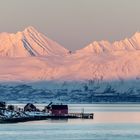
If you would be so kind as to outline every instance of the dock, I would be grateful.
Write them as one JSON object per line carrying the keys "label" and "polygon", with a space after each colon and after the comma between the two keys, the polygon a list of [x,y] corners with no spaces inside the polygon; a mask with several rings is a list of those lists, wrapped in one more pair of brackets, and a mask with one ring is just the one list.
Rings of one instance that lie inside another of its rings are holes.
{"label": "dock", "polygon": [[6,103],[2,102],[0,102],[0,123],[16,123],[20,122],[35,121],[51,119],[85,119],[94,119],[94,113],[83,113],[85,112],[79,113],[69,113],[68,110],[68,105],[64,105],[60,104],[61,105],[55,105],[51,103],[49,105],[45,106],[43,110],[38,109],[36,106],[31,103],[26,104],[24,107],[25,108],[19,108],[12,105],[10,105],[6,106]]}
{"label": "dock", "polygon": [[71,117],[75,118],[88,119],[94,119],[94,113],[69,113],[69,117],[70,117],[73,118]]}

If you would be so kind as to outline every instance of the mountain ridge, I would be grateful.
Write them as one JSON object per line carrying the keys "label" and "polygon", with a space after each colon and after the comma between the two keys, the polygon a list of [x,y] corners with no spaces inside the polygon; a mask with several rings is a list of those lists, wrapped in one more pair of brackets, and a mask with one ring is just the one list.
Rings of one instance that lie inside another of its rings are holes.
{"label": "mountain ridge", "polygon": [[124,40],[118,41],[111,43],[108,41],[95,41],[92,43],[81,49],[71,53],[71,52],[63,47],[37,31],[36,29],[30,26],[23,31],[15,34],[3,33],[0,34],[0,84],[1,100],[31,102],[29,101],[41,102],[45,102],[50,100],[55,102],[60,101],[80,103],[107,102],[139,102],[140,100],[140,33],[136,32],[131,38],[125,38]]}
{"label": "mountain ridge", "polygon": [[[71,51],[63,47],[54,41],[53,41],[41,33],[39,33],[33,26],[29,26],[26,28],[21,32],[20,31],[14,34],[15,33],[8,33],[6,32],[0,33],[0,56],[9,56],[13,57],[12,54],[13,51],[15,51],[14,57],[18,57],[35,56],[40,56],[53,55],[53,53],[57,55],[66,55],[70,53]],[[73,52],[71,53],[81,53],[85,52],[86,53],[90,53],[99,54],[104,52],[121,51],[130,51],[139,50],[140,48],[140,32],[136,32],[132,37],[123,39],[119,41],[110,42],[106,40],[96,41],[94,41],[85,47],[84,47]],[[20,50],[16,50],[17,46],[20,46],[21,51],[22,51],[26,53],[24,53],[18,54]],[[33,48],[32,50],[32,46],[35,46],[34,50]],[[10,46],[5,48],[5,43],[7,47],[8,46]],[[27,51],[25,52],[25,48]],[[51,48],[55,47],[54,48],[54,49]],[[12,49],[16,48],[15,49],[15,50]]]}
{"label": "mountain ridge", "polygon": [[0,73],[0,81],[33,81],[55,80],[58,81],[60,80],[65,81],[69,81],[94,80],[92,79],[99,81],[127,79],[139,79],[140,75],[140,33],[135,33],[130,39],[126,39],[112,43],[106,41],[102,41],[98,42],[96,41],[92,43],[86,47],[76,51],[77,52],[70,53],[69,51],[53,41],[49,39],[41,33],[39,33],[35,28],[31,27],[26,28],[23,32],[18,32],[15,34],[4,33],[0,34],[0,68],[1,66]]}
{"label": "mountain ridge", "polygon": [[41,33],[40,33],[33,27],[32,26],[25,28],[26,29],[22,32],[18,32],[14,34],[12,33],[1,33],[0,36],[0,56],[17,57],[22,57],[35,56],[39,56],[56,55],[66,55],[69,51],[57,43],[48,38]]}
{"label": "mountain ridge", "polygon": [[85,52],[90,53],[99,54],[105,52],[121,51],[129,51],[140,50],[140,33],[138,32],[136,32],[133,36],[129,38],[125,38],[124,40],[116,41],[115,41],[112,43],[106,40],[96,41],[95,41],[92,43],[91,43],[85,47],[76,51],[77,52],[81,53],[85,51]]}

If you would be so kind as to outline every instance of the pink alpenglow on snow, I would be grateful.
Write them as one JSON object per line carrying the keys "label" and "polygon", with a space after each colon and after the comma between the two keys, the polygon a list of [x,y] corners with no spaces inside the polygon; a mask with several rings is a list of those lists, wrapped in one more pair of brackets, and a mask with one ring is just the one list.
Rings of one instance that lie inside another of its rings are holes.
{"label": "pink alpenglow on snow", "polygon": [[37,56],[41,56],[56,55],[63,55],[67,54],[68,50],[62,47],[62,46],[48,38],[44,35],[40,33],[35,29],[32,27],[27,27],[23,32],[19,32],[15,34],[5,33],[1,33],[0,36],[0,56],[17,57]]}
{"label": "pink alpenglow on snow", "polygon": [[0,81],[43,81],[47,80],[66,81],[72,81],[95,80],[102,81],[111,80],[115,80],[140,79],[140,33],[137,33],[129,39],[127,38],[123,40],[112,43],[105,41],[94,42],[90,44],[84,48],[71,53],[66,49],[54,41],[53,41],[42,34],[32,27],[27,27],[23,32],[19,32],[15,34],[3,33],[0,34]]}

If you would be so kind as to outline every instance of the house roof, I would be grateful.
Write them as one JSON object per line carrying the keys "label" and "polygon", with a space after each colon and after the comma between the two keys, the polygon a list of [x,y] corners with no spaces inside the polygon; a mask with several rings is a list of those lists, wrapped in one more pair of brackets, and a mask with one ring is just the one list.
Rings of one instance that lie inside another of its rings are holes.
{"label": "house roof", "polygon": [[52,109],[60,109],[58,110],[64,109],[68,109],[68,105],[52,105],[52,107],[51,105]]}

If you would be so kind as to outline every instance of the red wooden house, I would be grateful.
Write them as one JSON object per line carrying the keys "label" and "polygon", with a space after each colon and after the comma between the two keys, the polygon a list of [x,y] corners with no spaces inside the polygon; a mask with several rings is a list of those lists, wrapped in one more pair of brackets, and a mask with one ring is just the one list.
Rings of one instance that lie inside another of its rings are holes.
{"label": "red wooden house", "polygon": [[68,105],[52,105],[51,108],[52,115],[57,116],[63,116],[68,115]]}

